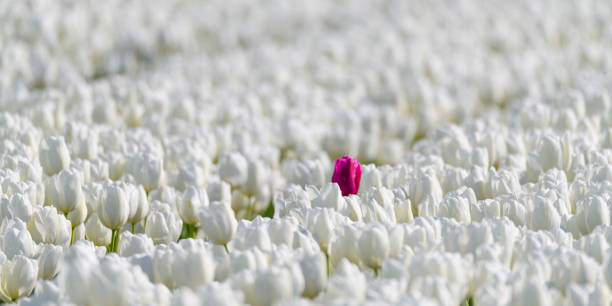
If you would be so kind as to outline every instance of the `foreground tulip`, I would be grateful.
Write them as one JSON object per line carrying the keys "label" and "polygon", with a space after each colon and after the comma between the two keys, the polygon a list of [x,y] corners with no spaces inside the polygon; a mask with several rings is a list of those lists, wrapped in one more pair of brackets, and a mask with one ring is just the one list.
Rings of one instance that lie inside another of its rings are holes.
{"label": "foreground tulip", "polygon": [[136,232],[135,231],[135,225],[144,219],[149,213],[149,204],[147,199],[147,195],[142,185],[131,185],[127,184],[127,196],[130,209],[129,212],[127,221],[132,225],[132,233]]}
{"label": "foreground tulip", "polygon": [[233,210],[226,204],[222,202],[212,202],[209,207],[204,208],[199,211],[198,215],[200,219],[200,224],[207,236],[213,243],[226,246],[227,243],[232,239],[237,227],[237,222],[235,218]]}
{"label": "foreground tulip", "polygon": [[20,297],[27,296],[31,293],[35,286],[38,273],[38,266],[35,260],[33,260],[21,255],[17,255],[13,260],[6,262],[2,265],[2,270],[0,286],[0,297],[6,302],[13,301]]}
{"label": "foreground tulip", "polygon": [[85,226],[86,236],[88,240],[93,242],[97,246],[106,246],[110,244],[112,239],[112,231],[108,228],[103,225],[99,219],[97,213],[93,213],[88,219]]}
{"label": "foreground tulip", "polygon": [[332,182],[338,184],[342,192],[342,196],[346,196],[350,194],[357,194],[359,187],[361,175],[361,166],[359,162],[354,158],[348,155],[335,160],[335,167],[334,172],[332,178]]}
{"label": "foreground tulip", "polygon": [[178,239],[181,233],[182,225],[182,220],[177,215],[170,211],[166,210],[154,210],[147,218],[145,229],[145,234],[152,238],[155,244],[165,243],[169,243]]}
{"label": "foreground tulip", "polygon": [[121,227],[126,223],[128,218],[130,209],[127,196],[123,185],[115,183],[110,183],[104,187],[101,197],[98,209],[98,216],[102,224],[112,230],[112,237],[110,251],[116,252],[118,246],[120,231]]}

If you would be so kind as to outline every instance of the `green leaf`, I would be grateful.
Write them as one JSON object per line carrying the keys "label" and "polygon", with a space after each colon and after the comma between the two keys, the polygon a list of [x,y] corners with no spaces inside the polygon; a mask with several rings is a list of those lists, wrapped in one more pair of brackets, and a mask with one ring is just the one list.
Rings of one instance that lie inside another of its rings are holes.
{"label": "green leaf", "polygon": [[261,214],[262,217],[273,218],[274,216],[274,206],[272,202],[271,201],[265,211]]}

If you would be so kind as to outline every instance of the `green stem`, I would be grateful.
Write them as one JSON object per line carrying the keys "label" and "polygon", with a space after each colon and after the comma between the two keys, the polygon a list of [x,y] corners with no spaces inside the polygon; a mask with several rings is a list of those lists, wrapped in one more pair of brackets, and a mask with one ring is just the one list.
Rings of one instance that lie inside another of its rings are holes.
{"label": "green stem", "polygon": [[74,229],[76,228],[72,227],[71,235],[70,244],[71,245],[73,244],[74,240]]}
{"label": "green stem", "polygon": [[251,201],[252,203],[251,197],[248,197],[248,201],[246,211],[245,219],[250,220],[251,218]]}
{"label": "green stem", "polygon": [[330,262],[329,255],[326,253],[324,253],[326,258],[326,262],[327,274],[329,277],[330,273]]}
{"label": "green stem", "polygon": [[227,245],[227,244],[222,245],[224,246],[225,250],[227,253],[228,255],[230,253],[228,248]]}
{"label": "green stem", "polygon": [[117,252],[119,239],[120,234],[119,230],[112,230],[112,236],[111,247],[110,252]]}
{"label": "green stem", "polygon": [[121,229],[117,230],[116,239],[115,248],[115,252],[119,251],[118,250],[118,246],[120,239],[120,230]]}
{"label": "green stem", "polygon": [[136,224],[132,223],[132,234],[135,234],[135,225]]}
{"label": "green stem", "polygon": [[375,277],[376,276],[378,276],[379,270],[378,272],[378,268],[374,268]]}

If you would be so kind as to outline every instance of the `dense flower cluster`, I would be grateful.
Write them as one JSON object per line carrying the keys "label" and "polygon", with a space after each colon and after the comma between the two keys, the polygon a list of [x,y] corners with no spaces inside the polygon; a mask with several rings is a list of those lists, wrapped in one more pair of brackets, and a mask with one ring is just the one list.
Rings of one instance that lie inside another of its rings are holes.
{"label": "dense flower cluster", "polygon": [[612,2],[593,0],[504,1],[396,0],[339,1],[163,0],[58,1],[0,1],[0,299],[26,305],[316,305],[320,304],[461,305],[609,305],[612,301],[612,52]]}

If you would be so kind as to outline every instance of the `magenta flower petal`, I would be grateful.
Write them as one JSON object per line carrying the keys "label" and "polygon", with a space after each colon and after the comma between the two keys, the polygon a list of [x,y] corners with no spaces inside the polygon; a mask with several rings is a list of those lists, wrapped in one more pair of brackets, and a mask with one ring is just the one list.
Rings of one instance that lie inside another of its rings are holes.
{"label": "magenta flower petal", "polygon": [[343,196],[346,196],[350,194],[357,194],[359,187],[361,175],[361,166],[359,162],[354,158],[348,155],[341,158],[338,158],[335,162],[335,167],[334,172],[332,178],[332,182],[338,184]]}

